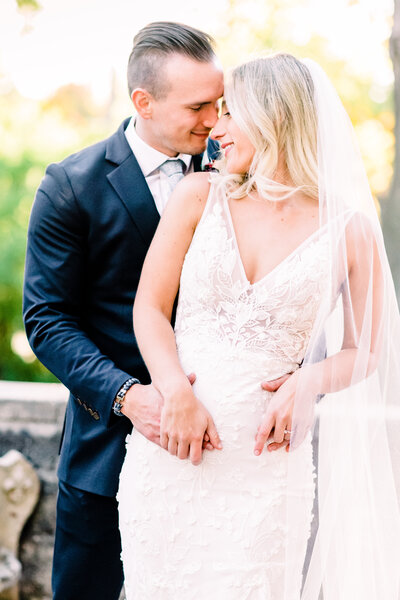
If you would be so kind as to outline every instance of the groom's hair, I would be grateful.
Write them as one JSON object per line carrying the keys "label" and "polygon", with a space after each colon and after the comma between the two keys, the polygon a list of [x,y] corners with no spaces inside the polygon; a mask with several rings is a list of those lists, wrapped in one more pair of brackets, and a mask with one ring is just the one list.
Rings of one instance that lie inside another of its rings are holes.
{"label": "groom's hair", "polygon": [[168,57],[174,54],[179,54],[200,62],[212,62],[216,57],[213,49],[215,42],[211,36],[199,30],[183,24],[171,22],[153,22],[141,29],[134,38],[132,51],[129,58],[127,72],[128,86],[130,97],[135,88],[144,88],[158,100],[168,93],[168,82],[163,72],[164,63]]}

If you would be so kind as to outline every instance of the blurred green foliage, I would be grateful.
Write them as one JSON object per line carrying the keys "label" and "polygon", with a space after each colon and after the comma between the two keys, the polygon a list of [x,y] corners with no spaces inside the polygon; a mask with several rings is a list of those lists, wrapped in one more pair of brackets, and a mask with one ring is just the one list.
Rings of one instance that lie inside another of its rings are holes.
{"label": "blurred green foliage", "polygon": [[[34,191],[44,169],[44,165],[39,158],[23,151],[22,155],[17,158],[0,157],[0,292],[0,379],[51,381],[56,379],[36,360],[32,361],[28,355],[28,361],[23,360],[20,355],[14,352],[11,346],[14,334],[23,329],[21,310],[21,284],[24,262],[27,224]],[[18,335],[14,340],[14,345],[18,339]]]}
{"label": "blurred green foliage", "polygon": [[37,10],[41,8],[40,4],[35,0],[16,0],[18,8],[23,9],[27,8],[33,10]]}

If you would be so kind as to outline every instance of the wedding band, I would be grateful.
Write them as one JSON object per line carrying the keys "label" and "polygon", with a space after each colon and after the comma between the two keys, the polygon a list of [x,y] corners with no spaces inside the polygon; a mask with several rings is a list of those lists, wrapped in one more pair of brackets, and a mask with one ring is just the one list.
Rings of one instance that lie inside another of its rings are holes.
{"label": "wedding band", "polygon": [[284,431],[284,435],[289,434],[293,433],[292,432],[291,430],[285,429]]}

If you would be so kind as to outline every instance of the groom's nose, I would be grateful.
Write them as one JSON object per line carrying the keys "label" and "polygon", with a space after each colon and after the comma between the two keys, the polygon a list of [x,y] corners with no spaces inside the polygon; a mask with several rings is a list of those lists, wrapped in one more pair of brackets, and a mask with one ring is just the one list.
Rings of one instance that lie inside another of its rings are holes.
{"label": "groom's nose", "polygon": [[212,105],[208,106],[206,111],[205,111],[202,124],[207,129],[212,129],[215,125],[218,119],[218,104]]}

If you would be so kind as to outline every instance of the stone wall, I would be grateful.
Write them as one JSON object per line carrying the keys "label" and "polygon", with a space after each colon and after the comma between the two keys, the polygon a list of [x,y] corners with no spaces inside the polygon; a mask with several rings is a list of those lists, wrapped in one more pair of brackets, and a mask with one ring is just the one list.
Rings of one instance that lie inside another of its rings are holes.
{"label": "stone wall", "polygon": [[24,529],[21,538],[19,557],[22,564],[21,600],[51,600],[51,573],[52,553],[54,534],[57,485],[56,471],[60,438],[68,393],[64,386],[57,384],[47,384],[12,382],[0,382],[0,457],[12,449],[19,450],[33,466],[40,478],[41,486],[39,503]]}

